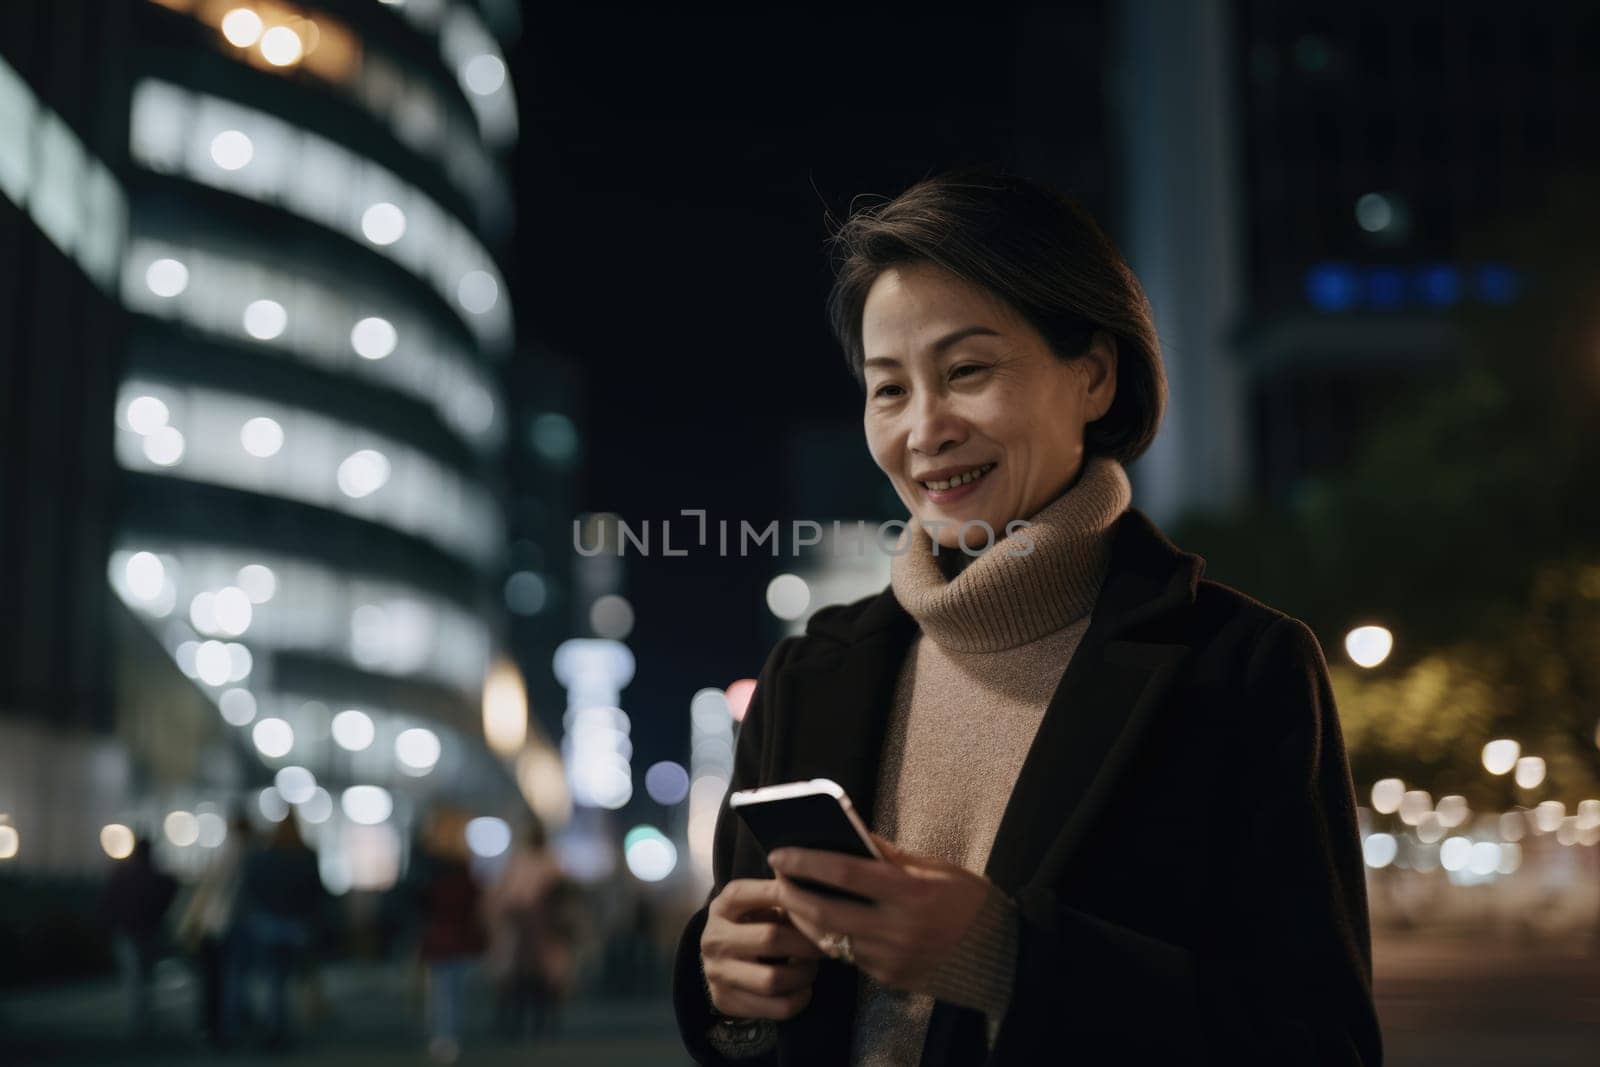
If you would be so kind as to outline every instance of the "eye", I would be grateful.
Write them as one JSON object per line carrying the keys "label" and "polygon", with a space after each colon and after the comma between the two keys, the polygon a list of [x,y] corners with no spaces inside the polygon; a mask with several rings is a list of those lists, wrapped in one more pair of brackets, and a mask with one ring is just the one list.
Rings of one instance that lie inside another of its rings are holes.
{"label": "eye", "polygon": [[885,396],[887,390],[899,390],[900,386],[892,384],[885,384],[877,388],[873,394],[874,398]]}
{"label": "eye", "polygon": [[971,363],[959,365],[952,369],[950,377],[954,378],[963,376],[962,372],[967,371],[977,372],[986,369],[985,365]]}

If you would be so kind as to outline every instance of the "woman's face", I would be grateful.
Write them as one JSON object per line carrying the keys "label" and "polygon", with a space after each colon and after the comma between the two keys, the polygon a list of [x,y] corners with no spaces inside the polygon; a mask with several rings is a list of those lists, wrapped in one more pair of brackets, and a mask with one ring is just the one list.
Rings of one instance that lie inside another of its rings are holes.
{"label": "woman's face", "polygon": [[[886,269],[869,290],[863,314],[866,395],[864,423],[869,450],[909,511],[943,548],[958,548],[962,522],[982,519],[1000,540],[1012,519],[1027,519],[1060,494],[1076,477],[1082,464],[1084,427],[1109,411],[1116,387],[1116,341],[1098,331],[1085,356],[1069,364],[1057,356],[1039,333],[1003,301],[986,290],[927,263]],[[983,527],[973,526],[964,536],[968,549],[982,549],[989,541]]]}

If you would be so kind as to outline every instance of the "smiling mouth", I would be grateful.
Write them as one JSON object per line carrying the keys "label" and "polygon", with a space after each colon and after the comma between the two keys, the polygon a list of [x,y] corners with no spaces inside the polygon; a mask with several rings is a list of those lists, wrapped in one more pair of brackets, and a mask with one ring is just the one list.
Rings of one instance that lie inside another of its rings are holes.
{"label": "smiling mouth", "polygon": [[946,480],[934,481],[922,481],[918,483],[926,489],[937,491],[945,490],[974,482],[985,476],[995,467],[996,463],[989,463]]}

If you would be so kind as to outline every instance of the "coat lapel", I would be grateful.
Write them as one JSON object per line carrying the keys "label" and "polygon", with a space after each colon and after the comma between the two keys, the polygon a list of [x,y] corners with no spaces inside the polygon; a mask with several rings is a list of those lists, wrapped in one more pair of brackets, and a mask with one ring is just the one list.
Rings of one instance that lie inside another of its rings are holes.
{"label": "coat lapel", "polygon": [[[1117,525],[1106,583],[1098,596],[1088,630],[1049,702],[1004,811],[984,872],[995,884],[1013,896],[1035,881],[1053,882],[1068,865],[1074,851],[1095,822],[1161,708],[1192,650],[1184,641],[1134,637],[1135,629],[1193,604],[1204,559],[1177,549],[1142,512],[1130,508]],[[982,1014],[940,1001],[929,1022],[922,1067],[982,1062],[984,1044]]]}

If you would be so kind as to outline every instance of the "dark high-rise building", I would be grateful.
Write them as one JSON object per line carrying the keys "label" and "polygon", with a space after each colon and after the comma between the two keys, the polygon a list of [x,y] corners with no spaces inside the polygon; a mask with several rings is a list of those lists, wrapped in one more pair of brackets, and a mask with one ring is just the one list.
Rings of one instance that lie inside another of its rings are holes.
{"label": "dark high-rise building", "polygon": [[1148,0],[1124,0],[1118,6],[1117,91],[1130,255],[1152,295],[1174,383],[1172,423],[1144,465],[1158,512],[1223,506],[1247,492],[1293,500],[1304,479],[1348,459],[1374,415],[1403,387],[1457,364],[1459,312],[1465,307],[1509,305],[1531,284],[1500,224],[1537,204],[1553,174],[1596,165],[1592,129],[1598,76],[1588,58],[1600,29],[1592,4],[1544,4],[1535,18],[1492,4],[1277,4],[1264,0],[1214,0],[1175,6]]}

